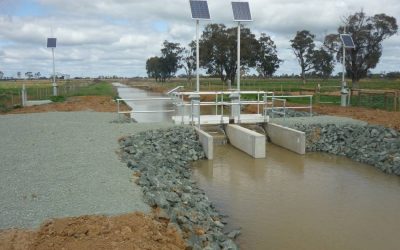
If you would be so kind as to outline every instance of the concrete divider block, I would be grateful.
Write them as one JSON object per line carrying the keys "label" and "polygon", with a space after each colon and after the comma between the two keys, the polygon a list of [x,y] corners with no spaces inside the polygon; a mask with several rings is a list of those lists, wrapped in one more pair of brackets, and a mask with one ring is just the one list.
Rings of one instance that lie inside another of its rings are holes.
{"label": "concrete divider block", "polygon": [[213,146],[214,146],[213,142],[213,138],[211,135],[204,131],[196,127],[195,128],[195,129],[198,135],[200,143],[201,143],[207,159],[212,160],[213,158]]}
{"label": "concrete divider block", "polygon": [[268,123],[265,127],[266,132],[272,143],[278,145],[291,151],[295,152],[299,154],[305,154],[305,144],[306,146],[305,137],[305,133],[297,130],[272,123]]}
{"label": "concrete divider block", "polygon": [[238,125],[230,124],[226,126],[226,132],[230,142],[233,146],[239,149],[256,158],[265,158],[266,154],[266,139],[265,135],[260,134],[251,130],[244,128]]}

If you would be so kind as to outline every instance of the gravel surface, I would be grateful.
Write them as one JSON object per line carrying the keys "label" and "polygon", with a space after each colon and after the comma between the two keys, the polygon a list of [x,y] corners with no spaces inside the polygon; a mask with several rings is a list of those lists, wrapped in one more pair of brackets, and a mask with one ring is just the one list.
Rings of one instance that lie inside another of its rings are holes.
{"label": "gravel surface", "polygon": [[357,125],[364,126],[368,124],[368,123],[363,121],[345,117],[341,117],[325,115],[320,115],[322,116],[304,117],[300,117],[280,118],[276,118],[270,119],[271,122],[290,127],[292,127],[297,123],[305,125],[309,125],[318,124],[322,125],[333,124],[340,126],[341,125]]}
{"label": "gravel surface", "polygon": [[119,137],[150,129],[169,127],[173,125],[167,123],[145,124],[123,123],[111,123],[116,117],[116,113],[76,112],[54,112],[47,113],[0,116],[0,133],[1,137],[0,154],[0,229],[20,227],[28,228],[37,227],[46,219],[52,218],[90,214],[100,214],[111,215],[137,211],[147,212],[151,209],[143,201],[142,192],[136,184],[132,183],[131,172],[119,159],[117,154]]}

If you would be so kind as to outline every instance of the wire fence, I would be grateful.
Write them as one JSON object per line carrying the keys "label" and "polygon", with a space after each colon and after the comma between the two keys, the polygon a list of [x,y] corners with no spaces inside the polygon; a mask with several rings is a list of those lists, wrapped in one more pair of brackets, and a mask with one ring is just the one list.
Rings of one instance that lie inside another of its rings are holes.
{"label": "wire fence", "polygon": [[[10,110],[16,108],[22,107],[22,97],[21,95],[22,91],[22,87],[11,87],[13,88],[0,89],[0,112],[5,112]],[[52,98],[53,94],[53,86],[31,85],[26,87],[27,100],[48,100]],[[70,96],[80,92],[81,89],[88,86],[90,84],[86,82],[81,82],[77,83],[66,83],[62,85],[58,86],[58,96]]]}
{"label": "wire fence", "polygon": [[353,90],[353,92],[351,104],[354,106],[373,108],[377,109],[381,109],[389,111],[400,111],[400,91],[391,91],[363,90]]}

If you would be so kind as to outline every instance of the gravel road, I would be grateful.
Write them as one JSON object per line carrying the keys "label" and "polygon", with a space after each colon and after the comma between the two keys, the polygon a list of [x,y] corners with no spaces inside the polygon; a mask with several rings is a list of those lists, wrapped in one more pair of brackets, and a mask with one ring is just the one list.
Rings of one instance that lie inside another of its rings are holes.
{"label": "gravel road", "polygon": [[6,115],[0,116],[0,229],[11,228],[31,228],[39,226],[45,219],[90,214],[100,214],[111,215],[137,211],[147,212],[151,209],[143,202],[142,192],[138,186],[131,182],[131,171],[120,161],[116,152],[119,147],[117,141],[119,137],[150,129],[161,128],[172,126],[168,123],[143,124],[131,123],[111,123],[116,117],[116,113],[76,112],[54,112],[18,115]]}

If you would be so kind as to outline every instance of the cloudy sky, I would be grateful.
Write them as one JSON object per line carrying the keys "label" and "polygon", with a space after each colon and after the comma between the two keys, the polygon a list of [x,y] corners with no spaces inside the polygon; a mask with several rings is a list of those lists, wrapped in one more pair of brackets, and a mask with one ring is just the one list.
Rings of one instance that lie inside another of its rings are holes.
{"label": "cloudy sky", "polygon": [[[123,76],[146,76],[145,63],[146,59],[159,54],[162,42],[166,40],[188,44],[195,36],[195,24],[190,15],[189,0],[15,0],[0,0],[0,70],[7,76],[15,76],[18,71],[41,72],[43,76],[51,73],[51,50],[46,48],[46,38],[53,36],[58,38],[56,53],[56,71],[74,76],[118,75]],[[290,47],[289,40],[293,38],[297,30],[308,29],[320,40],[328,33],[335,32],[344,17],[362,9],[369,15],[383,13],[395,17],[400,26],[400,0],[249,0],[251,10],[254,22],[245,24],[258,36],[262,32],[269,34],[277,45],[279,57],[285,61],[277,73],[299,74],[299,67]],[[400,71],[400,38],[398,34],[383,42],[384,50],[378,67],[373,72]],[[229,27],[237,25],[233,22],[230,0],[208,0],[212,22],[223,23]],[[209,22],[201,22],[202,29]]]}

